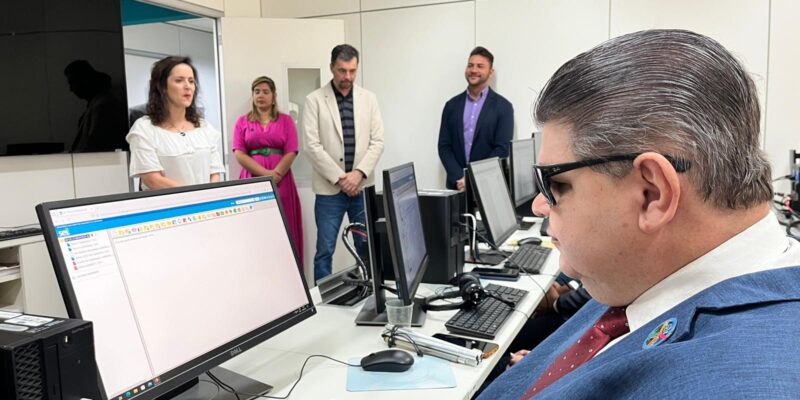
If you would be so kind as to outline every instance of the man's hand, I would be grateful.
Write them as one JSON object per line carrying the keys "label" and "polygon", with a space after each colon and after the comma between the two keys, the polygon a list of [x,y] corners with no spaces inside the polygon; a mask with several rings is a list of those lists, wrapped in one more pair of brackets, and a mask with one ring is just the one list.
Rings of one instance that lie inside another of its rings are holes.
{"label": "man's hand", "polygon": [[521,361],[523,357],[527,355],[530,351],[525,349],[522,349],[518,351],[510,354],[510,358],[508,364],[506,368],[510,368],[520,361]]}
{"label": "man's hand", "polygon": [[364,177],[360,170],[354,170],[347,173],[340,177],[338,183],[340,187],[348,196],[353,197],[359,193]]}
{"label": "man's hand", "polygon": [[462,193],[465,189],[465,179],[463,176],[462,178],[457,180],[456,183],[456,187],[458,191],[462,191]]}
{"label": "man's hand", "polygon": [[558,298],[563,294],[570,291],[571,287],[567,285],[561,285],[556,282],[554,282],[547,292],[544,297],[539,304],[536,309],[536,314],[543,313],[547,313],[554,312],[553,305]]}

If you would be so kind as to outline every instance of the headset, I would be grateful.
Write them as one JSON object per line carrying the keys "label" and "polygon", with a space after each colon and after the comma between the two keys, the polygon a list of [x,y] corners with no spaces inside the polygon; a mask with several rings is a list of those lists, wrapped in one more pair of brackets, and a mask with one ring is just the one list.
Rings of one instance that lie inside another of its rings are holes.
{"label": "headset", "polygon": [[[479,276],[472,273],[463,273],[450,280],[450,284],[458,287],[458,290],[450,290],[438,295],[427,297],[422,307],[426,311],[441,311],[459,309],[466,309],[473,308],[479,305],[484,299],[489,297],[494,298],[506,304],[513,309],[516,305],[516,302],[504,298],[489,291],[486,291],[481,284]],[[461,296],[462,302],[443,304],[431,304],[437,300],[452,298],[456,298]]]}

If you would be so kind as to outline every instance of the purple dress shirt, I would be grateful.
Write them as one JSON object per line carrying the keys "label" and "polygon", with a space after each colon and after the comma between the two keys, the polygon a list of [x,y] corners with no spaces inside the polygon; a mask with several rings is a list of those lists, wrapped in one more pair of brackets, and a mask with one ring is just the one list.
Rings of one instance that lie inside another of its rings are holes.
{"label": "purple dress shirt", "polygon": [[463,117],[463,126],[465,158],[469,163],[472,144],[474,138],[477,121],[489,90],[488,86],[480,92],[477,100],[473,100],[470,95],[468,89],[465,103]]}

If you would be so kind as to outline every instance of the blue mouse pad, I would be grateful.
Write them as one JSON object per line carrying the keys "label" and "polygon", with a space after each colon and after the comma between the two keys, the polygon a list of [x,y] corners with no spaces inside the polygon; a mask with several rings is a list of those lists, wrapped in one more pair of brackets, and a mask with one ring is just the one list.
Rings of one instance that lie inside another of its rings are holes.
{"label": "blue mouse pad", "polygon": [[[427,355],[422,357],[414,355],[415,362],[409,370],[402,372],[371,372],[365,371],[360,367],[348,367],[347,382],[346,390],[351,391],[371,391],[394,390],[425,389],[450,388],[456,387],[456,380],[449,362],[445,360]],[[360,364],[361,358],[350,358],[347,363],[354,364]]]}

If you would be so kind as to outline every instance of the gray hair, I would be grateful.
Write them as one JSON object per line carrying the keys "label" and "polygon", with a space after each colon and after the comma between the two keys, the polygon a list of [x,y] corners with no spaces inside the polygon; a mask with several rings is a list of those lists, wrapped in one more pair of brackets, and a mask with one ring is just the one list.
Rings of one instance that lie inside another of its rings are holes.
{"label": "gray hair", "polygon": [[[707,37],[685,30],[647,30],[616,37],[568,61],[553,75],[540,94],[535,109],[535,118],[538,124],[553,122],[569,126],[572,137],[572,152],[580,159],[616,154],[637,153],[652,151],[685,159],[692,163],[687,177],[703,199],[720,209],[744,209],[772,200],[771,168],[759,145],[760,110],[754,83],[742,66],[721,44]],[[597,171],[616,177],[622,177],[629,173],[632,163],[607,163],[594,167]]]}

